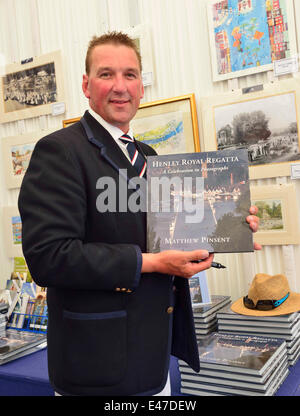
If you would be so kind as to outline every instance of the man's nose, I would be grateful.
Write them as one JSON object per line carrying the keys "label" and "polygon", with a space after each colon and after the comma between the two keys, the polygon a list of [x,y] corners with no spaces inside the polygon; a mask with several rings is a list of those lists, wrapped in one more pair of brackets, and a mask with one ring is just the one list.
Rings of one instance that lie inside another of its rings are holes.
{"label": "man's nose", "polygon": [[121,92],[125,92],[127,89],[126,85],[126,81],[124,77],[121,75],[116,75],[115,79],[114,80],[113,90],[120,93]]}

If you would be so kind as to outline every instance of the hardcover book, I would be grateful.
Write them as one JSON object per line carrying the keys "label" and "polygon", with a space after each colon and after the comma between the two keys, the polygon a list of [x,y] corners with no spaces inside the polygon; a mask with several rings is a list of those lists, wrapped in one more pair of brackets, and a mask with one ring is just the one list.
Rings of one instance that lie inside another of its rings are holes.
{"label": "hardcover book", "polygon": [[207,304],[203,305],[193,308],[193,312],[194,320],[198,318],[204,318],[211,315],[231,302],[231,300],[230,296],[216,295],[211,295],[211,302]]}
{"label": "hardcover book", "polygon": [[279,368],[279,370],[275,377],[265,391],[254,390],[243,386],[230,386],[216,383],[210,384],[200,382],[190,381],[182,381],[181,393],[192,395],[208,396],[212,395],[216,395],[243,396],[274,396],[276,392],[279,388],[288,375],[289,371],[286,364]]}
{"label": "hardcover book", "polygon": [[278,335],[278,337],[282,337],[285,335],[291,335],[295,333],[299,332],[300,326],[300,321],[295,324],[292,328],[287,328],[275,327],[277,328],[262,327],[255,324],[249,325],[249,323],[242,325],[237,325],[234,323],[233,325],[220,323],[218,320],[218,327],[220,331],[229,332],[245,332],[259,335],[264,334],[274,334],[274,333]]}
{"label": "hardcover book", "polygon": [[147,163],[148,200],[147,225],[147,246],[148,252],[159,252],[165,250],[186,250],[205,249],[211,252],[219,253],[240,252],[253,252],[253,239],[251,230],[246,220],[251,205],[250,198],[248,166],[248,153],[246,149],[233,150],[154,156],[148,156]]}
{"label": "hardcover book", "polygon": [[260,322],[260,321],[269,323],[267,324],[276,326],[276,322],[280,324],[287,323],[288,327],[292,323],[294,323],[300,319],[300,313],[298,312],[290,313],[292,314],[273,316],[251,316],[239,314],[231,310],[231,306],[226,306],[218,311],[217,316],[218,319],[226,319],[242,321],[251,321]]}
{"label": "hardcover book", "polygon": [[290,314],[278,316],[250,316],[238,314],[231,310],[230,305],[216,312],[219,333],[225,333],[238,334],[242,335],[246,334],[254,336],[267,336],[270,338],[280,338],[286,341],[287,350],[289,363],[294,362],[294,360],[297,356],[297,347],[300,340],[300,321],[298,312]]}
{"label": "hardcover book", "polygon": [[236,388],[242,389],[246,391],[267,391],[271,387],[277,382],[278,376],[281,372],[283,368],[287,368],[287,359],[286,355],[278,358],[278,362],[271,368],[267,375],[264,379],[257,377],[252,377],[235,379],[230,372],[226,373],[222,372],[210,372],[208,371],[204,373],[200,369],[200,373],[192,373],[184,372],[184,367],[181,371],[181,381],[194,382],[196,387],[205,384],[206,386],[217,385],[220,387],[228,387],[233,389],[233,393]]}
{"label": "hardcover book", "polygon": [[213,368],[228,371],[251,374],[262,375],[271,364],[279,355],[284,350],[286,350],[286,342],[282,339],[278,339],[262,337],[257,337],[248,335],[228,334],[216,332],[206,338],[198,342],[199,355],[201,368]]}
{"label": "hardcover book", "polygon": [[236,382],[245,382],[250,383],[248,387],[252,385],[266,385],[269,380],[270,376],[280,367],[284,366],[287,362],[287,355],[285,350],[283,350],[273,364],[269,366],[265,373],[261,375],[241,373],[237,373],[229,371],[223,370],[205,368],[201,368],[199,373],[195,372],[194,370],[181,360],[179,360],[179,368],[181,375],[181,379],[190,380],[200,381],[204,381],[207,376],[208,382],[218,378],[221,379],[228,380]]}
{"label": "hardcover book", "polygon": [[0,365],[24,355],[28,354],[36,350],[35,346],[36,347],[46,347],[46,334],[41,334],[25,332],[12,329],[8,329],[6,332],[6,336],[0,338]]}

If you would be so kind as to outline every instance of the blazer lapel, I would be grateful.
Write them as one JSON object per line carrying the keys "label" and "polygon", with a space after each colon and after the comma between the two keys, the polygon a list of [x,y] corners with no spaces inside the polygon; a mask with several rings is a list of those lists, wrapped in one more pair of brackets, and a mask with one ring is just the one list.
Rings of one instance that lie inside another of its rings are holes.
{"label": "blazer lapel", "polygon": [[88,137],[91,142],[99,148],[100,148],[103,159],[117,170],[126,169],[127,171],[128,178],[132,178],[138,176],[136,171],[128,159],[108,131],[91,116],[87,110],[83,117],[89,127],[94,140]]}

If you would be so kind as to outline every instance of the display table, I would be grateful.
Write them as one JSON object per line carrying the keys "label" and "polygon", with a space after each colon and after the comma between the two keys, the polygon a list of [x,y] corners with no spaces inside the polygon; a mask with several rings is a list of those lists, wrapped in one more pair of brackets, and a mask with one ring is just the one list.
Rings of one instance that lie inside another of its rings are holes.
{"label": "display table", "polygon": [[44,349],[0,366],[0,396],[53,396],[54,392],[49,382],[47,362],[47,349]]}
{"label": "display table", "polygon": [[[47,349],[45,349],[0,366],[0,396],[54,396],[54,392],[49,382],[47,363]],[[293,367],[290,367],[290,373],[276,394],[276,396],[300,396],[300,359]],[[176,358],[171,357],[170,368],[171,388],[172,396],[180,396],[180,375]]]}

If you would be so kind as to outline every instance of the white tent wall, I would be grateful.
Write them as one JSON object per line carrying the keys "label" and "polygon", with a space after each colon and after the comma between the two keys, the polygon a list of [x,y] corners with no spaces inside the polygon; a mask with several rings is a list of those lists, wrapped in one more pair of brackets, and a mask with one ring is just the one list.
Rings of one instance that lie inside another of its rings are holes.
{"label": "white tent wall", "polygon": [[[0,73],[3,74],[4,65],[58,50],[62,52],[64,75],[66,113],[58,116],[48,115],[0,124],[0,141],[5,137],[43,130],[61,128],[62,120],[79,116],[88,108],[88,103],[82,92],[81,86],[86,50],[89,41],[94,34],[99,35],[108,30],[126,30],[133,26],[146,23],[150,30],[154,69],[154,83],[146,87],[143,103],[191,93],[195,94],[197,106],[201,148],[203,148],[203,141],[201,131],[200,98],[230,91],[234,88],[239,88],[267,83],[271,80],[272,74],[266,72],[239,78],[234,81],[213,82],[212,77],[206,9],[207,0],[14,0],[0,0]],[[227,265],[226,270],[209,270],[207,274],[211,294],[230,295],[233,300],[246,293],[255,273],[284,274],[288,277],[292,290],[300,291],[300,246],[265,246],[261,252],[242,254],[220,254],[215,256],[215,260]],[[13,260],[6,255],[2,218],[0,224],[0,288],[4,288],[13,267]],[[19,189],[7,189],[4,180],[3,158],[0,157],[0,207],[17,205]],[[292,182],[289,177],[253,180],[252,185],[263,185]],[[295,5],[296,27],[300,27],[300,2],[296,0]],[[294,180],[297,190],[298,207],[300,207],[300,183]],[[293,214],[299,217],[299,209]],[[299,45],[299,32],[296,38]],[[293,75],[287,75],[282,78],[289,78]]]}

